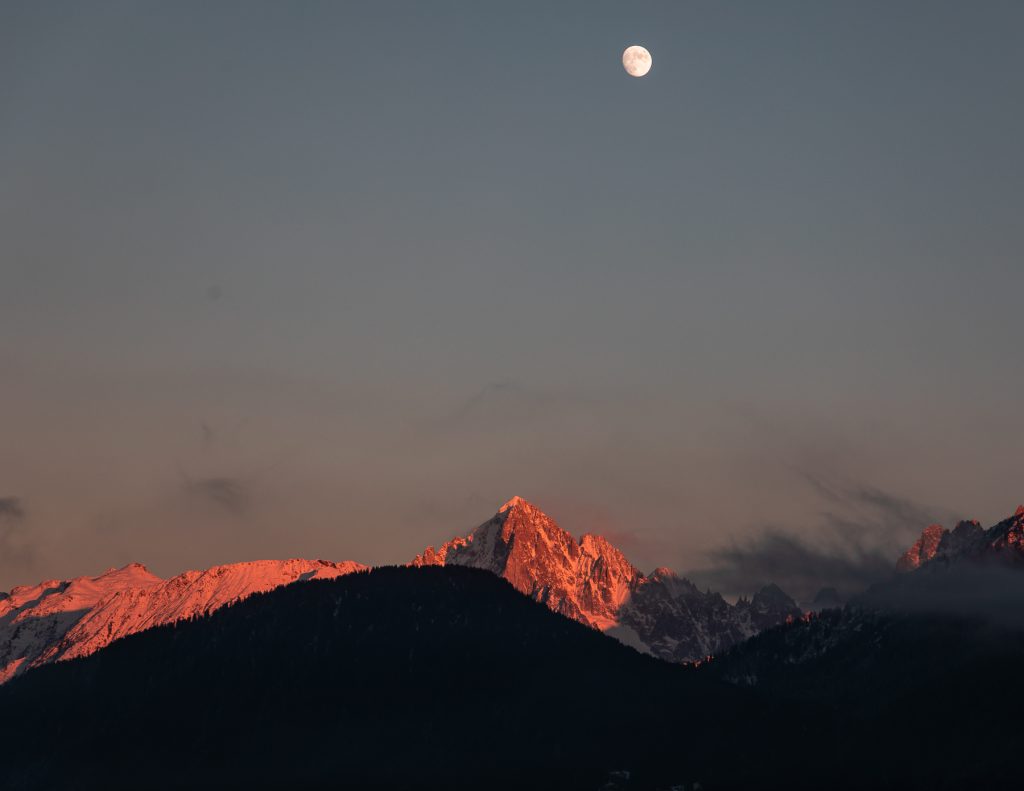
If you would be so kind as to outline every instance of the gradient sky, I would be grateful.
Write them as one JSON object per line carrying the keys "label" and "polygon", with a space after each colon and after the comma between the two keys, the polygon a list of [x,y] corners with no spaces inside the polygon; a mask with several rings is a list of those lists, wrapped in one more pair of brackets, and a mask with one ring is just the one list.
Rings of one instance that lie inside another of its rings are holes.
{"label": "gradient sky", "polygon": [[[0,587],[87,573],[138,559],[160,574],[249,558],[295,556],[396,563],[486,519],[514,493],[536,502],[572,532],[605,532],[641,567],[705,568],[724,545],[755,546],[769,526],[825,550],[865,541],[890,553],[930,516],[998,520],[1024,499],[1022,313],[1024,282],[1024,3],[1014,2],[441,2],[7,2],[0,16]],[[620,51],[634,42],[652,50],[654,69],[640,81],[622,72]]]}

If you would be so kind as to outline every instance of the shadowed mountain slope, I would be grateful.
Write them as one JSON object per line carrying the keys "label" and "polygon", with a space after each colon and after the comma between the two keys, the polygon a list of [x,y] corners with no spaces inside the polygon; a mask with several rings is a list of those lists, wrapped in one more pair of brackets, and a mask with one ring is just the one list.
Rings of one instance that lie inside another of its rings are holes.
{"label": "shadowed mountain slope", "polygon": [[[812,778],[819,778],[825,787],[922,789],[1020,788],[1019,745],[1024,733],[1020,714],[1024,709],[1024,693],[1015,680],[1024,661],[1024,631],[1005,628],[983,617],[932,613],[912,613],[850,605],[770,630],[728,651],[701,670],[775,701],[782,711],[789,704],[812,702],[818,708],[814,737],[797,742],[804,762],[787,787],[813,787]],[[765,780],[779,776],[771,769],[761,776]]]}

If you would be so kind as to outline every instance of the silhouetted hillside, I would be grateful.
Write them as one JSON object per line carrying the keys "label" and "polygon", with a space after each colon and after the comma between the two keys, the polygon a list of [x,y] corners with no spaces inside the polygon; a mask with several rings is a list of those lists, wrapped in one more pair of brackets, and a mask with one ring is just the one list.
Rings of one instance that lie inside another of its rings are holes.
{"label": "silhouetted hillside", "polygon": [[610,768],[666,764],[694,771],[716,737],[732,727],[725,712],[739,695],[688,670],[647,657],[520,595],[508,583],[482,570],[457,568],[386,568],[333,580],[300,583],[249,599],[204,618],[131,636],[88,658],[32,670],[0,691],[0,735],[8,753],[0,768],[3,788],[97,786],[126,780],[186,787],[295,786],[304,782],[360,788],[373,784],[436,787],[523,782],[523,787],[598,788]]}
{"label": "silhouetted hillside", "polygon": [[[936,789],[1020,787],[1022,776],[1018,758],[1024,731],[1024,693],[1016,680],[1024,661],[1024,631],[1004,628],[986,617],[931,613],[912,613],[855,606],[827,611],[808,620],[770,630],[727,652],[706,668],[710,675],[758,692],[782,706],[813,701],[821,718],[812,738],[800,745],[805,760],[800,775],[805,780],[831,777],[845,786]],[[777,776],[769,763],[769,777]]]}
{"label": "silhouetted hillside", "polygon": [[[332,580],[295,583],[187,622],[129,636],[86,658],[34,669],[0,689],[1,788],[339,788],[608,789],[703,788],[989,788],[1015,785],[1023,703],[1015,676],[1024,658],[1024,635],[963,618],[886,614],[853,607],[767,632],[699,668],[677,666],[644,656],[519,594],[505,581],[482,570],[455,567],[381,568]],[[607,786],[612,769],[631,772]]]}

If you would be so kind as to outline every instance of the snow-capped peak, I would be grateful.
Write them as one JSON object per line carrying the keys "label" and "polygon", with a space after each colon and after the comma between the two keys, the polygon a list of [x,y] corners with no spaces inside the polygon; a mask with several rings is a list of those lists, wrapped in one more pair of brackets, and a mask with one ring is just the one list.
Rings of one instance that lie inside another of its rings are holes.
{"label": "snow-capped peak", "polygon": [[[692,583],[664,567],[645,577],[606,537],[585,532],[578,541],[538,507],[518,496],[504,502],[495,515],[470,533],[418,554],[411,565],[464,565],[486,569],[507,579],[514,587],[557,612],[608,633],[630,645],[670,660],[687,660],[705,657],[801,611],[779,589],[767,588],[748,601],[730,605],[719,594],[700,592]],[[34,586],[20,586],[0,598],[0,683],[32,666],[93,653],[118,638],[152,627],[208,613],[250,595],[299,580],[336,576],[367,568],[355,562],[291,559],[244,562],[185,572],[165,581],[137,562],[108,570],[98,576],[46,581]]]}
{"label": "snow-capped peak", "polygon": [[555,611],[610,634],[628,644],[669,659],[684,660],[702,658],[785,618],[801,614],[794,602],[777,589],[759,593],[758,606],[733,607],[717,594],[705,594],[667,568],[659,568],[648,578],[632,565],[621,551],[602,536],[586,533],[577,541],[538,507],[518,496],[504,503],[493,517],[467,535],[454,538],[436,549],[429,547],[412,561],[412,565],[463,565],[486,569],[506,578],[517,589]]}
{"label": "snow-capped peak", "polygon": [[517,508],[524,508],[532,510],[538,510],[536,507],[524,499],[517,495],[507,501],[498,509],[498,513],[502,513]]}
{"label": "snow-capped peak", "polygon": [[219,566],[203,571],[188,571],[165,581],[137,562],[109,570],[95,577],[81,577],[66,581],[50,580],[37,585],[16,587],[7,598],[0,600],[0,683],[33,666],[92,653],[116,639],[160,624],[169,623],[212,611],[249,595],[303,579],[333,577],[367,568],[354,562],[291,559],[245,562]]}

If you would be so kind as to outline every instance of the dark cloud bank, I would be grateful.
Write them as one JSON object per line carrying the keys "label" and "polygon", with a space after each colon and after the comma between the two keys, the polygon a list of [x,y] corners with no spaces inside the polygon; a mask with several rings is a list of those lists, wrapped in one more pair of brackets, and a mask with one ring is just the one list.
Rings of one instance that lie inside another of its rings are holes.
{"label": "dark cloud bank", "polygon": [[804,474],[808,484],[825,504],[819,523],[812,529],[800,531],[766,524],[750,539],[731,543],[709,553],[710,566],[689,573],[696,582],[727,594],[748,594],[766,583],[774,582],[799,601],[808,603],[823,587],[835,587],[845,599],[893,576],[896,559],[927,525],[937,522],[951,523],[956,517],[943,509],[931,508],[867,485],[839,485],[828,483],[812,475]]}

